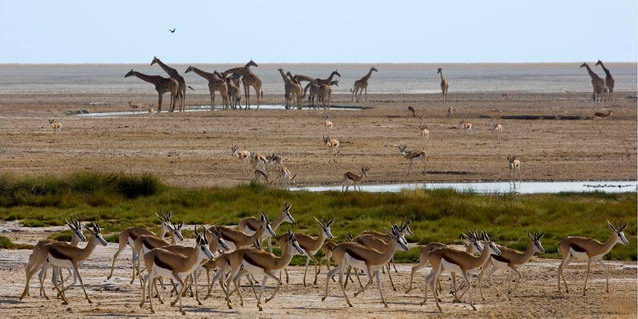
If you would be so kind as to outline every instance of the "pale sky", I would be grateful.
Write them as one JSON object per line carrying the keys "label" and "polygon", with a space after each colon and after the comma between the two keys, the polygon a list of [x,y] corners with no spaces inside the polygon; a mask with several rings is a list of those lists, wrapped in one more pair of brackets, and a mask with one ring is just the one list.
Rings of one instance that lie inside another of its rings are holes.
{"label": "pale sky", "polygon": [[[258,62],[318,63],[487,62],[561,62],[584,61],[635,62],[637,58],[637,0],[605,1],[576,0],[492,1],[461,0],[367,1],[330,0],[316,1],[291,0],[259,1],[162,1],[113,0],[103,1],[0,0],[0,63],[149,63],[154,55],[172,63],[241,63],[251,58]],[[173,35],[168,28],[177,28]]]}

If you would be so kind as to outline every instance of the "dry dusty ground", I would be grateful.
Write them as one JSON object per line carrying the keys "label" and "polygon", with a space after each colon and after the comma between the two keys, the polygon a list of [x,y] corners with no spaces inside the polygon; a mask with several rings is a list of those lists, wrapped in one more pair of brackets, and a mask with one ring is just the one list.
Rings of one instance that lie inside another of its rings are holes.
{"label": "dry dusty ground", "polygon": [[[230,186],[249,181],[250,172],[229,154],[231,145],[265,154],[277,151],[301,184],[338,184],[344,171],[356,171],[363,165],[371,167],[369,183],[429,181],[460,181],[503,180],[508,178],[506,154],[515,154],[522,160],[522,178],[526,180],[636,180],[636,111],[635,92],[617,93],[615,101],[598,103],[587,101],[589,93],[542,94],[538,93],[511,93],[506,99],[499,94],[450,94],[450,103],[443,105],[436,95],[370,95],[370,109],[362,111],[322,110],[301,111],[267,110],[200,112],[155,115],[151,121],[146,114],[103,118],[84,118],[64,115],[64,111],[85,109],[90,111],[129,110],[127,102],[156,103],[156,96],[92,94],[24,95],[0,94],[0,166],[3,172],[22,174],[63,173],[82,171],[149,172],[157,174],[169,183],[184,186]],[[406,143],[410,149],[425,149],[430,157],[426,175],[418,173],[407,177],[407,162],[391,144]],[[502,115],[575,115],[590,119],[584,120],[499,120]],[[322,142],[323,133],[342,141],[336,164],[330,164]],[[189,94],[188,105],[201,105],[209,102],[207,94]],[[65,127],[54,139],[48,118],[58,118]],[[592,120],[593,112],[613,109],[613,116],[603,121]],[[474,129],[466,135],[458,128],[461,118],[474,123]],[[432,135],[427,142],[420,137],[418,126],[426,123]],[[322,118],[328,114],[336,126],[329,132],[325,131]],[[500,122],[505,128],[499,139],[489,126]],[[337,105],[350,105],[349,96],[334,96]],[[281,98],[267,95],[264,104],[282,104]],[[410,104],[417,109],[417,120],[409,117],[406,108]],[[452,118],[446,118],[448,106],[455,108]],[[91,102],[107,103],[99,106],[89,106]]]}
{"label": "dry dusty ground", "polygon": [[[477,309],[473,312],[467,304],[451,303],[451,296],[446,294],[441,297],[445,317],[551,318],[588,318],[613,317],[636,318],[637,262],[608,262],[611,280],[611,293],[605,293],[603,271],[598,267],[594,267],[587,297],[582,296],[582,285],[586,266],[582,263],[575,263],[565,272],[572,289],[572,294],[561,297],[556,293],[556,272],[558,260],[534,258],[529,264],[521,268],[524,278],[510,302],[486,290],[486,301],[481,301],[477,291],[474,295]],[[314,318],[410,317],[438,316],[432,298],[423,306],[419,305],[422,299],[423,276],[429,272],[429,267],[416,276],[415,289],[411,294],[404,294],[409,276],[410,265],[399,265],[399,273],[394,276],[399,291],[392,291],[386,276],[382,276],[382,285],[389,308],[384,308],[380,301],[378,291],[372,289],[355,298],[351,298],[354,308],[348,308],[336,284],[331,282],[329,297],[325,302],[321,302],[326,276],[319,275],[319,287],[305,287],[301,285],[302,267],[293,267],[291,284],[282,287],[274,300],[264,306],[264,312],[258,312],[248,286],[242,289],[245,300],[245,307],[239,307],[237,298],[233,298],[235,309],[228,310],[217,285],[214,290],[214,298],[205,300],[203,306],[197,306],[193,298],[184,298],[185,310],[189,316],[210,317],[221,315],[229,317],[248,317],[297,318],[307,316]],[[112,280],[106,280],[111,258],[117,248],[115,244],[110,244],[106,247],[98,247],[80,270],[94,304],[88,304],[79,288],[72,289],[67,294],[71,305],[62,305],[60,300],[48,300],[38,297],[37,283],[31,282],[31,296],[20,302],[17,298],[24,286],[24,269],[30,250],[0,250],[0,318],[27,317],[69,318],[89,316],[104,317],[129,317],[150,316],[148,305],[141,309],[138,305],[141,297],[139,286],[129,284],[129,266],[130,250],[126,250],[116,264],[116,271]],[[19,243],[34,243],[50,234],[44,232],[60,231],[61,227],[51,227],[34,229],[21,227],[15,222],[3,222],[0,227],[15,231],[4,235]],[[156,317],[179,316],[177,309],[155,303]],[[493,276],[499,284],[506,278],[501,274]],[[443,287],[450,287],[449,276],[443,279]],[[354,286],[348,286],[348,295],[352,296]],[[265,294],[271,294],[271,288]]]}

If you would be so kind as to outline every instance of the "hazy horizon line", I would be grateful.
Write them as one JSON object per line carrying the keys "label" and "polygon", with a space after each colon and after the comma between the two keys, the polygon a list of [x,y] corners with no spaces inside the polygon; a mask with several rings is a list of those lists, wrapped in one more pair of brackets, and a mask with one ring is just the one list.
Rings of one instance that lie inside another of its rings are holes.
{"label": "hazy horizon line", "polygon": [[[594,63],[598,60],[593,60],[589,61],[566,61],[544,62],[535,61],[525,62],[378,62],[294,62],[286,62],[282,61],[272,62],[258,62],[258,64],[280,64],[303,65],[332,65],[336,64],[359,65],[368,65],[372,64],[379,65],[386,65],[399,64],[403,65],[410,64],[435,64],[452,65],[483,64],[487,65],[508,64],[567,64],[588,62],[590,63]],[[128,65],[151,64],[148,62],[79,62],[75,63],[63,62],[0,62],[0,65]],[[234,64],[245,64],[247,61],[235,62],[177,62],[171,61],[168,63],[177,64]],[[638,64],[638,61],[603,61],[604,63],[615,64]]]}

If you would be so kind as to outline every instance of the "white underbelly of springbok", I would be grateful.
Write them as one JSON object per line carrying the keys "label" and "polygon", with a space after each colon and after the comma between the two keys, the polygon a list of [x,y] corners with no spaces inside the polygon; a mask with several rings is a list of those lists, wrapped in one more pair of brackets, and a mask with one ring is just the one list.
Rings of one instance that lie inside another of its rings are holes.
{"label": "white underbelly of springbok", "polygon": [[343,261],[345,266],[349,265],[359,269],[366,270],[367,270],[367,267],[365,261],[360,260],[353,257],[349,254],[346,252],[344,255],[344,259]]}
{"label": "white underbelly of springbok", "polygon": [[448,262],[447,260],[443,259],[441,259],[442,272],[446,272],[445,271],[452,273],[462,273],[460,266],[454,263]]}
{"label": "white underbelly of springbok", "polygon": [[73,265],[70,260],[66,259],[60,259],[53,257],[50,253],[47,258],[49,264],[52,266],[63,268],[71,268],[74,266]]}
{"label": "white underbelly of springbok", "polygon": [[246,271],[255,275],[260,275],[264,274],[264,269],[256,265],[254,265],[244,260],[242,260],[242,265]]}
{"label": "white underbelly of springbok", "polygon": [[491,260],[492,265],[496,268],[500,270],[505,270],[509,268],[508,263],[506,262],[499,261],[493,258]]}
{"label": "white underbelly of springbok", "polygon": [[[582,260],[586,260],[589,258],[586,252],[581,252],[575,251],[575,250],[570,248],[570,254],[576,259]],[[592,259],[595,259],[595,257],[592,257]]]}

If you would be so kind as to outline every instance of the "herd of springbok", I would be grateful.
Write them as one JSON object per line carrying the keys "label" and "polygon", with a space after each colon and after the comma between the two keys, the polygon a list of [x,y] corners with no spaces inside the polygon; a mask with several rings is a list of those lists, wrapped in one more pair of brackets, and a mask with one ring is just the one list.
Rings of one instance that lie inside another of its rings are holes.
{"label": "herd of springbok", "polygon": [[[340,243],[329,241],[334,238],[331,229],[334,220],[315,219],[319,228],[319,235],[315,237],[289,230],[276,240],[281,250],[281,257],[272,253],[271,241],[276,237],[276,231],[284,222],[294,224],[295,220],[291,214],[291,205],[285,202],[284,207],[275,220],[271,222],[263,212],[260,217],[248,217],[239,221],[237,227],[194,225],[194,243],[191,247],[180,244],[184,239],[182,233],[183,223],[172,223],[170,213],[156,214],[161,226],[158,233],[139,227],[128,228],[120,233],[118,248],[114,256],[107,280],[112,278],[116,260],[127,246],[132,249],[131,268],[131,285],[138,279],[141,295],[140,308],[147,302],[152,313],[154,297],[163,304],[158,282],[164,287],[163,279],[170,280],[171,296],[176,296],[171,305],[179,304],[179,310],[183,315],[182,298],[189,289],[198,305],[203,305],[200,298],[199,277],[206,273],[204,301],[210,296],[217,281],[229,309],[233,308],[231,296],[236,293],[243,307],[240,282],[244,277],[250,284],[259,310],[262,311],[262,296],[269,278],[276,283],[272,295],[263,301],[271,301],[283,285],[281,271],[286,273],[285,283],[289,283],[287,269],[294,255],[306,256],[303,285],[308,285],[306,279],[310,261],[314,264],[314,278],[312,284],[316,286],[324,259],[328,270],[325,276],[325,290],[322,301],[328,297],[330,283],[338,275],[337,283],[349,307],[353,307],[346,291],[348,282],[355,276],[360,284],[353,297],[359,295],[375,282],[382,303],[388,308],[381,286],[381,272],[387,272],[393,289],[397,290],[392,280],[391,264],[396,251],[408,251],[408,243],[405,237],[413,235],[409,222],[393,226],[386,232],[366,231],[355,237],[349,235]],[[544,233],[528,233],[527,251],[521,252],[496,244],[487,233],[467,230],[460,238],[466,249],[462,250],[444,243],[432,242],[422,247],[418,264],[412,267],[409,284],[405,293],[410,293],[415,273],[430,264],[431,271],[425,278],[425,294],[421,306],[427,302],[428,288],[432,291],[436,307],[440,311],[441,275],[446,272],[451,274],[453,279],[451,293],[454,302],[459,302],[466,294],[470,306],[475,310],[470,272],[478,272],[478,287],[483,301],[483,279],[487,279],[499,297],[499,289],[490,276],[500,270],[510,272],[506,289],[508,301],[523,277],[520,270],[534,254],[545,252],[541,243]],[[48,299],[44,283],[48,268],[52,268],[51,280],[58,297],[68,304],[66,293],[78,280],[88,302],[92,302],[85,289],[79,269],[90,256],[97,245],[106,246],[99,224],[84,225],[78,220],[71,220],[66,223],[72,232],[72,243],[44,240],[36,243],[26,268],[26,284],[20,300],[29,295],[29,282],[35,273],[39,271],[40,295]],[[558,268],[558,293],[562,294],[561,277],[567,293],[569,289],[563,271],[574,259],[586,260],[587,264],[583,290],[585,296],[592,261],[599,264],[604,268],[607,282],[606,291],[609,292],[609,276],[602,258],[618,243],[628,245],[624,232],[627,223],[617,225],[607,222],[612,234],[605,243],[590,238],[570,236],[557,243],[558,251],[563,259]],[[79,242],[87,241],[82,228],[88,231],[88,242],[84,248],[77,247]],[[363,272],[369,281],[363,286],[359,277]],[[269,251],[262,249],[262,241],[268,241]],[[68,277],[63,279],[63,269],[70,270]],[[323,256],[319,262],[315,256],[320,250]],[[456,274],[463,279],[457,288]],[[510,288],[512,277],[516,277],[516,284]],[[65,285],[71,274],[74,282]],[[260,284],[259,293],[255,288],[255,282]],[[165,234],[170,234],[170,242],[165,239]],[[331,258],[335,265],[331,269]]]}

